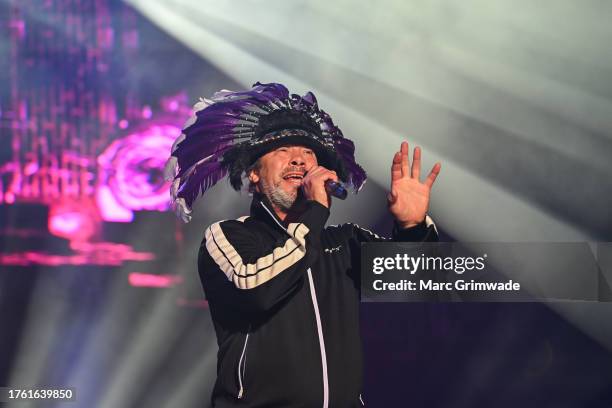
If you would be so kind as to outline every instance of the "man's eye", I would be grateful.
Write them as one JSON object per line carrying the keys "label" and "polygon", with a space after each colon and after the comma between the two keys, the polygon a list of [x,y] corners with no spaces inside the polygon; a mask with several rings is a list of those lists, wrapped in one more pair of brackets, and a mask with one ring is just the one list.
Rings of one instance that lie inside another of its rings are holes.
{"label": "man's eye", "polygon": [[306,150],[305,153],[311,155],[315,153],[311,150]]}

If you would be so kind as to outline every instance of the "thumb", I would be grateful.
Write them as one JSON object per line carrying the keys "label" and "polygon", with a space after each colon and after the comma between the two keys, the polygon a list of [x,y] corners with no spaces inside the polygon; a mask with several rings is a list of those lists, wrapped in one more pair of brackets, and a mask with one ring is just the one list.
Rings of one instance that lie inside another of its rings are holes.
{"label": "thumb", "polygon": [[387,196],[388,203],[391,205],[395,203],[397,201],[398,197],[397,193],[395,191],[391,190]]}

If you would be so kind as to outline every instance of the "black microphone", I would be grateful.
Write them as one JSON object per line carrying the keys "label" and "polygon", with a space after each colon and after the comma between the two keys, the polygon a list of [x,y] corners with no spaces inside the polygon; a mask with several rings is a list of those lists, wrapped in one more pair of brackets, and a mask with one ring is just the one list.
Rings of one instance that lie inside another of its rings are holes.
{"label": "black microphone", "polygon": [[327,192],[331,195],[339,199],[343,200],[347,198],[348,193],[346,189],[340,182],[336,182],[331,180],[326,180],[325,183],[325,187]]}

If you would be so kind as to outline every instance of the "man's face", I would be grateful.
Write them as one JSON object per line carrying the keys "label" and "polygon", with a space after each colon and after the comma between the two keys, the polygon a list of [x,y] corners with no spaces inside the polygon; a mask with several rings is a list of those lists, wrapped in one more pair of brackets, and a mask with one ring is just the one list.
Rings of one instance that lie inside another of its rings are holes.
{"label": "man's face", "polygon": [[306,172],[318,164],[316,156],[313,150],[307,147],[298,145],[289,145],[280,147],[267,153],[260,158],[259,163],[259,167],[251,171],[249,175],[249,180],[257,186],[257,191],[263,194],[279,209],[283,211],[288,211],[298,198],[303,178]]}

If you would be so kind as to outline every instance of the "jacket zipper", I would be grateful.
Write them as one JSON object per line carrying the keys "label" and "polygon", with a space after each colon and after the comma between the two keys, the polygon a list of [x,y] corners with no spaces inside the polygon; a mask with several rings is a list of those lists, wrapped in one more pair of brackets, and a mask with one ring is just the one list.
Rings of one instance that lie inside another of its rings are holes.
{"label": "jacket zipper", "polygon": [[[311,296],[316,320],[319,342],[321,355],[323,376],[323,408],[328,408],[329,404],[329,383],[328,376],[326,352],[319,309],[311,269],[309,267],[307,272]],[[261,202],[260,203],[262,206],[279,226],[288,233],[287,229],[281,224],[267,207]]]}
{"label": "jacket zipper", "polygon": [[239,399],[243,398],[244,394],[244,386],[243,381],[246,368],[246,355],[247,345],[250,333],[250,325],[245,338],[245,339],[241,355],[239,361],[237,369],[238,373],[239,387],[239,391],[237,397]]}
{"label": "jacket zipper", "polygon": [[307,271],[310,289],[313,306],[315,312],[321,355],[323,375],[323,408],[328,408],[329,402],[329,383],[328,378],[327,363],[326,352],[323,334],[321,321],[316,294],[313,281],[311,269],[309,267]]}

